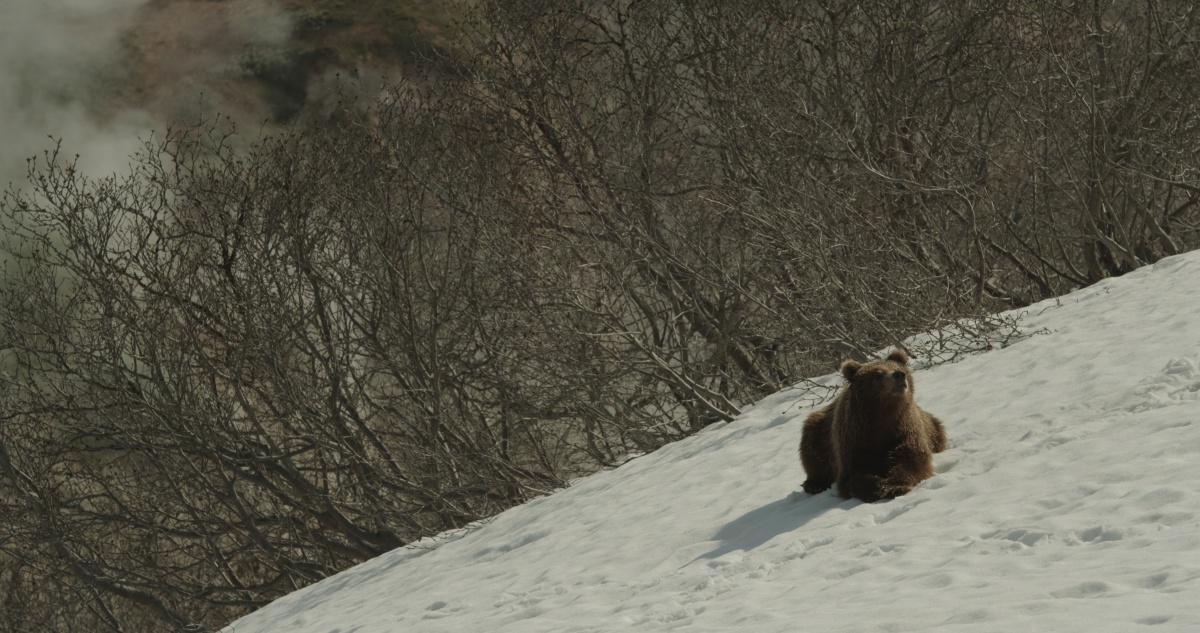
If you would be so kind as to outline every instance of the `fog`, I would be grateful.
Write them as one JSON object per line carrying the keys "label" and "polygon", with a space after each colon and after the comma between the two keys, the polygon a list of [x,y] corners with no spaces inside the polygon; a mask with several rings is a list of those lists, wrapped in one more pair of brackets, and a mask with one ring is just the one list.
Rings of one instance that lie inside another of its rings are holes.
{"label": "fog", "polygon": [[152,2],[147,0],[0,0],[0,189],[11,183],[21,186],[26,176],[26,160],[54,146],[54,139],[61,139],[65,156],[79,155],[79,166],[85,175],[97,177],[125,171],[130,157],[154,131],[161,133],[171,121],[191,122],[220,113],[251,122],[261,115],[251,97],[236,82],[247,74],[241,61],[249,55],[268,54],[285,46],[291,31],[290,17],[274,1],[258,0]]}
{"label": "fog", "polygon": [[139,137],[160,126],[143,110],[99,107],[94,104],[113,102],[110,92],[120,76],[119,37],[144,0],[0,0],[0,140],[0,184],[22,184],[26,173],[26,159],[54,146],[51,137],[63,139],[66,153],[80,155],[80,166],[90,175],[104,175],[123,170],[139,144]]}

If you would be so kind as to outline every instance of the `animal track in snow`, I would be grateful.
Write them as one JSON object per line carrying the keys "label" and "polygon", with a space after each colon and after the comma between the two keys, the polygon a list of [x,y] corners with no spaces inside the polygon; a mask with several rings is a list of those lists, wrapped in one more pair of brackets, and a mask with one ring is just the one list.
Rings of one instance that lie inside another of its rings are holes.
{"label": "animal track in snow", "polygon": [[1071,532],[1083,543],[1089,544],[1121,540],[1126,536],[1122,530],[1107,529],[1102,526],[1098,526],[1083,530],[1077,533]]}
{"label": "animal track in snow", "polygon": [[1102,597],[1112,592],[1112,587],[1108,583],[1096,581],[1089,581],[1064,589],[1050,592],[1051,595],[1057,598],[1065,598],[1069,599],[1082,598],[1095,598]]}
{"label": "animal track in snow", "polygon": [[1034,528],[1008,528],[989,531],[981,535],[982,539],[992,541],[1009,541],[1015,549],[1025,549],[1054,543],[1067,546],[1092,545],[1122,540],[1131,535],[1129,531],[1113,529],[1098,526],[1075,531],[1060,533]]}
{"label": "animal track in snow", "polygon": [[908,548],[898,544],[885,544],[878,546],[869,548],[863,551],[860,555],[862,557],[871,557],[882,556],[893,553],[902,553]]}
{"label": "animal track in snow", "polygon": [[513,542],[494,547],[486,547],[479,549],[476,553],[476,557],[480,560],[491,560],[499,556],[513,551],[542,539],[552,533],[548,530],[537,530],[529,532]]}
{"label": "animal track in snow", "polygon": [[1170,576],[1169,572],[1159,572],[1151,575],[1143,579],[1139,584],[1142,588],[1149,589],[1157,589],[1163,586]]}
{"label": "animal track in snow", "polygon": [[439,600],[432,603],[426,608],[426,612],[423,617],[425,619],[439,619],[457,615],[466,608],[462,606],[451,605],[444,601]]}
{"label": "animal track in snow", "polygon": [[1037,545],[1047,543],[1053,535],[1049,532],[1036,529],[1017,528],[1013,529],[996,530],[986,533],[981,537],[986,540],[1004,540],[1019,544],[1025,547],[1033,547]]}

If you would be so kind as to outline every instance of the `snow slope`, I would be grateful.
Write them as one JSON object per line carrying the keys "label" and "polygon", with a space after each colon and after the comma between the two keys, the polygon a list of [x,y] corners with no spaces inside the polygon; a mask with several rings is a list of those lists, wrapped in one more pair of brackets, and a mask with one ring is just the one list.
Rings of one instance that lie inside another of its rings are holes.
{"label": "snow slope", "polygon": [[915,372],[916,399],[946,422],[952,447],[934,460],[938,475],[899,499],[871,504],[800,492],[804,476],[796,455],[802,421],[814,406],[793,389],[756,403],[736,420],[504,513],[479,529],[399,549],[283,598],[232,624],[227,633],[473,632],[726,631],[1078,631],[1200,631],[1200,256],[1199,252],[1178,256],[1024,311],[1023,329],[1043,332],[1008,347]]}

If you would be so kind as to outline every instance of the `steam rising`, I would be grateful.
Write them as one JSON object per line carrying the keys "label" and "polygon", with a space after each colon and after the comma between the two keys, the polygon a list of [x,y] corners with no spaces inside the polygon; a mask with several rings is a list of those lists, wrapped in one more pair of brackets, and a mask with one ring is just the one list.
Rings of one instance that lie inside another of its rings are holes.
{"label": "steam rising", "polygon": [[0,133],[0,188],[25,181],[26,159],[53,146],[51,136],[62,139],[66,154],[80,154],[80,167],[91,175],[105,175],[125,169],[129,155],[139,147],[138,136],[146,136],[156,123],[144,110],[100,111],[90,104],[103,102],[120,74],[118,38],[144,0],[0,0]]}
{"label": "steam rising", "polygon": [[245,59],[282,54],[291,35],[291,17],[272,0],[255,0],[150,2],[146,0],[0,0],[0,190],[12,183],[20,187],[26,179],[26,160],[54,146],[54,139],[62,139],[64,156],[80,155],[79,166],[87,176],[98,177],[126,171],[130,157],[153,130],[162,131],[170,121],[192,122],[222,113],[255,125],[267,118],[255,87],[246,83]]}

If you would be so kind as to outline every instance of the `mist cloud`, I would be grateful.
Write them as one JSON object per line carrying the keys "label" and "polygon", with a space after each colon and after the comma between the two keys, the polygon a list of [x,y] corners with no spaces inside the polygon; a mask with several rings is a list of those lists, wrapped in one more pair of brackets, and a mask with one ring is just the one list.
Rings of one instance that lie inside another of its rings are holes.
{"label": "mist cloud", "polygon": [[80,166],[87,174],[99,176],[125,170],[129,155],[139,148],[139,138],[159,126],[147,112],[131,109],[105,111],[95,105],[120,75],[119,38],[144,0],[0,0],[0,123],[0,185],[24,182],[27,159],[53,146],[50,136],[62,139],[67,154],[80,154]]}
{"label": "mist cloud", "polygon": [[[20,186],[26,177],[26,160],[54,146],[50,137],[61,139],[66,156],[80,155],[79,164],[84,174],[97,177],[125,171],[130,157],[153,130],[163,131],[169,122],[192,122],[222,113],[255,125],[267,116],[254,91],[240,82],[248,73],[241,62],[249,56],[269,55],[285,49],[292,30],[291,17],[273,0],[231,0],[219,3],[190,0],[150,3],[146,0],[0,0],[0,190],[11,182]],[[136,86],[137,95],[120,94]]]}

